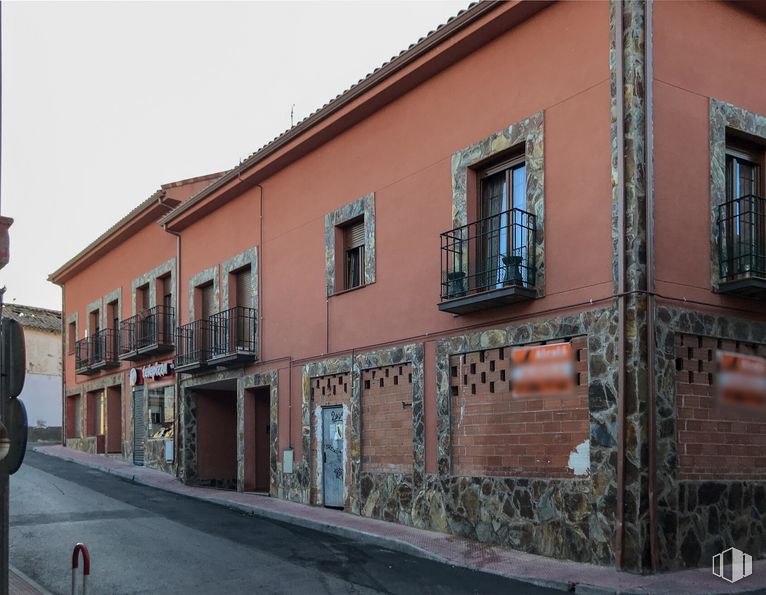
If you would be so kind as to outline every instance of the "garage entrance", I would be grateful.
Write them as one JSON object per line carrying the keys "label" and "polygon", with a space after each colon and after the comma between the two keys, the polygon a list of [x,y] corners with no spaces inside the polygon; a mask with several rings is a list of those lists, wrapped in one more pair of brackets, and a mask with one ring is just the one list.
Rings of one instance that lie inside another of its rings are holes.
{"label": "garage entrance", "polygon": [[193,393],[196,404],[197,436],[197,476],[198,484],[223,489],[236,490],[237,482],[237,415],[236,380],[228,380],[193,388]]}
{"label": "garage entrance", "polygon": [[244,397],[244,491],[269,494],[270,478],[270,386],[266,386],[245,390]]}

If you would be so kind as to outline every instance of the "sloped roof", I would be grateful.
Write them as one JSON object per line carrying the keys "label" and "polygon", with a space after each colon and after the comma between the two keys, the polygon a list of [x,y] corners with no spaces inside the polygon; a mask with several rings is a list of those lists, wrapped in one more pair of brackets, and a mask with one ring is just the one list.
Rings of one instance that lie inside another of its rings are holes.
{"label": "sloped roof", "polygon": [[24,327],[33,328],[46,331],[57,332],[62,332],[61,317],[61,311],[53,310],[22,305],[13,303],[5,303],[2,308],[2,317],[15,320]]}

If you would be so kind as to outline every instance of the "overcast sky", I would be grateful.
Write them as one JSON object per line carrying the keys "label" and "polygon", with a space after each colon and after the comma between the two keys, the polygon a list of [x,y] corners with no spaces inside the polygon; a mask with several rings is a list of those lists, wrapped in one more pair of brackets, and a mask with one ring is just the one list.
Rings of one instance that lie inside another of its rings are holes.
{"label": "overcast sky", "polygon": [[0,286],[7,286],[6,301],[60,309],[61,290],[47,281],[47,276],[165,183],[230,168],[290,126],[290,108],[294,104],[296,123],[466,6],[468,2],[134,2],[40,3],[2,2],[2,177],[0,213],[16,219],[11,229],[11,261],[0,273]]}

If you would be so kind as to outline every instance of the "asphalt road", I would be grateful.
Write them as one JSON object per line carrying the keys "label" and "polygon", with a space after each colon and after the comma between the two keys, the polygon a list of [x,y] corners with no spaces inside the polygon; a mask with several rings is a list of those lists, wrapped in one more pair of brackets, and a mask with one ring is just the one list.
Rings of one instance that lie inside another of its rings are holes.
{"label": "asphalt road", "polygon": [[311,593],[507,593],[528,595],[557,592],[487,574],[449,566],[348,539],[253,516],[129,482],[107,474],[30,451],[21,470],[11,478],[11,564],[55,594],[70,594],[72,547],[78,541],[86,543],[92,555],[88,594],[162,594]]}

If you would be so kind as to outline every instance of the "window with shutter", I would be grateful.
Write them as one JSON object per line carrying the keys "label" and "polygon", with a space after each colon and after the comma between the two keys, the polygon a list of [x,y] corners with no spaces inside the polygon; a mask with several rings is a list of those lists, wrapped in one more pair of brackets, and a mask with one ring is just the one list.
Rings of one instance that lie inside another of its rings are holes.
{"label": "window with shutter", "polygon": [[344,227],[344,241],[345,263],[344,289],[350,289],[364,285],[364,250],[365,246],[364,235],[364,219],[360,219],[350,223]]}
{"label": "window with shutter", "polygon": [[235,273],[235,285],[236,283],[235,306],[251,307],[251,270],[249,266]]}

